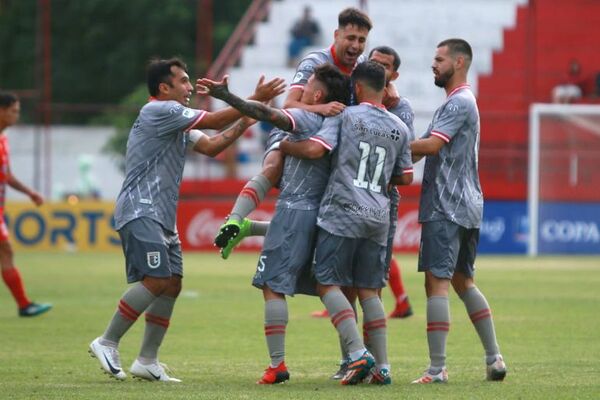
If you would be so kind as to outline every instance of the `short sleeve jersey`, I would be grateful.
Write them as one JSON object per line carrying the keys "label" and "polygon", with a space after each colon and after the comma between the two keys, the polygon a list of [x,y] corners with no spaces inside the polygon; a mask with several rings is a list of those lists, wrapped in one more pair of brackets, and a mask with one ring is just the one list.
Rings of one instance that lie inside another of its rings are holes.
{"label": "short sleeve jersey", "polygon": [[[280,186],[280,192],[277,206],[294,209],[305,210],[311,210],[318,209],[329,178],[330,168],[330,158],[329,154],[321,158],[312,160],[286,156]],[[332,146],[319,132],[325,119],[321,115],[300,109],[283,109],[292,122],[291,134],[288,139],[293,141],[308,140],[317,142],[330,151]]]}
{"label": "short sleeve jersey", "polygon": [[6,187],[8,182],[9,170],[9,156],[10,150],[7,136],[4,134],[0,134],[0,213],[4,210],[6,195]]}
{"label": "short sleeve jersey", "polygon": [[409,141],[409,132],[407,126],[397,117],[389,112],[382,106],[364,103],[354,106],[348,107],[339,115],[325,120],[320,136],[332,146],[332,164],[328,185],[320,205],[318,225],[330,233],[344,237],[370,239],[385,247],[390,223],[390,201],[387,187],[392,177],[413,172]]}
{"label": "short sleeve jersey", "polygon": [[440,220],[448,220],[469,229],[480,227],[483,211],[483,197],[478,174],[478,157],[480,137],[480,119],[475,97],[468,85],[462,85],[452,91],[442,106],[436,110],[432,121],[422,138],[436,136],[446,143],[435,156],[427,156],[425,166],[420,200],[419,221],[424,222]]}
{"label": "short sleeve jersey", "polygon": [[400,118],[407,126],[409,130],[410,134],[409,140],[412,141],[416,139],[414,127],[414,112],[412,107],[408,99],[401,97],[399,102],[395,107],[388,109],[388,111]]}
{"label": "short sleeve jersey", "polygon": [[189,140],[187,131],[206,115],[205,111],[187,108],[175,101],[164,101],[152,100],[142,108],[129,134],[125,161],[126,169],[126,177],[116,202],[115,216],[116,230],[122,228],[126,223],[141,217],[148,217],[156,221],[169,231],[176,232],[176,211],[185,158],[185,150]]}

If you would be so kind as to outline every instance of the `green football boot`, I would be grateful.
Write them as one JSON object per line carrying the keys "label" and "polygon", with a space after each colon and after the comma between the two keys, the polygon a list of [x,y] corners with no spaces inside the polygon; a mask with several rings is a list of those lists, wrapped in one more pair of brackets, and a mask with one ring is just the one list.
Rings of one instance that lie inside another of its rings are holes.
{"label": "green football boot", "polygon": [[[221,248],[221,255],[223,259],[227,259],[233,250],[245,237],[250,235],[251,224],[251,220],[244,218],[241,223],[235,220],[231,220],[225,223],[221,228],[219,234],[215,240],[215,244]],[[225,246],[221,246],[216,242],[222,243],[220,236],[229,238]]]}

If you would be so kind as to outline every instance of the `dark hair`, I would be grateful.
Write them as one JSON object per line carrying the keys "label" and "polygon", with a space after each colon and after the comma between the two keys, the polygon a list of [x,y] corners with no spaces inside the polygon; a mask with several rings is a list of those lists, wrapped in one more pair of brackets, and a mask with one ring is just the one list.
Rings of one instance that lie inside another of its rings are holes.
{"label": "dark hair", "polygon": [[1,91],[0,92],[0,108],[7,108],[11,106],[15,103],[19,101],[19,98],[14,94],[9,92]]}
{"label": "dark hair", "polygon": [[386,55],[390,55],[393,56],[393,67],[394,71],[397,71],[401,64],[401,60],[400,57],[396,51],[392,48],[388,46],[378,46],[371,50],[369,54],[369,58],[372,58],[371,57],[375,51]]}
{"label": "dark hair", "polygon": [[147,68],[147,83],[149,92],[151,96],[155,96],[159,94],[159,87],[160,83],[166,83],[170,85],[173,74],[171,70],[171,66],[176,66],[187,72],[187,67],[185,63],[178,58],[173,58],[169,59],[151,59]]}
{"label": "dark hair", "polygon": [[338,28],[346,27],[348,25],[355,25],[361,28],[366,28],[369,32],[372,28],[372,23],[368,15],[362,11],[356,8],[351,7],[345,9],[341,11],[338,17]]}
{"label": "dark hair", "polygon": [[334,65],[330,63],[325,63],[316,67],[313,73],[315,79],[325,85],[327,93],[324,102],[328,103],[332,101],[336,101],[345,104],[349,104],[350,100],[350,86],[348,78]]}
{"label": "dark hair", "polygon": [[372,61],[366,61],[357,65],[352,74],[352,79],[354,82],[359,81],[366,83],[369,87],[376,91],[380,91],[384,89],[386,83],[385,78],[385,71],[384,67],[380,64],[376,62]]}
{"label": "dark hair", "polygon": [[447,46],[451,55],[462,54],[467,60],[467,68],[469,67],[473,57],[472,49],[470,45],[466,40],[457,38],[452,38],[444,40],[437,45],[438,49],[440,47]]}

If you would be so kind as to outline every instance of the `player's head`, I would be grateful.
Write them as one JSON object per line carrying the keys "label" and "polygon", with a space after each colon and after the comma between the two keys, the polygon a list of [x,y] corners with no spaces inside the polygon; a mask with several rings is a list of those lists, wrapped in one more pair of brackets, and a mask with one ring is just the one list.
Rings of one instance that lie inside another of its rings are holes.
{"label": "player's head", "polygon": [[8,92],[0,91],[0,131],[7,127],[14,125],[18,122],[20,114],[20,102],[18,98],[15,94]]}
{"label": "player's head", "polygon": [[335,101],[345,104],[348,104],[350,100],[350,89],[348,79],[337,67],[329,63],[318,65],[306,84],[300,102],[307,104],[323,104]]}
{"label": "player's head", "polygon": [[436,86],[446,88],[449,83],[453,82],[453,77],[456,75],[458,79],[466,80],[467,73],[472,61],[473,56],[471,47],[468,42],[462,39],[451,38],[453,39],[447,39],[439,43],[436,50],[436,54],[432,65],[432,69],[434,74],[434,82]]}
{"label": "player's head", "polygon": [[388,46],[379,46],[372,49],[369,55],[369,60],[374,61],[380,64],[384,67],[386,75],[386,84],[397,79],[399,75],[398,70],[400,66],[401,60],[397,52],[392,48]]}
{"label": "player's head", "polygon": [[186,63],[177,58],[169,59],[151,59],[147,68],[147,84],[150,95],[160,100],[173,100],[185,105],[187,105],[193,92],[193,87],[188,76]]}
{"label": "player's head", "polygon": [[382,65],[374,61],[367,61],[357,65],[352,74],[352,80],[354,84],[354,89],[358,100],[361,101],[367,97],[372,97],[373,95],[382,96],[385,85],[385,70]]}
{"label": "player's head", "polygon": [[368,34],[372,27],[372,23],[368,15],[356,8],[346,8],[338,15],[338,27],[335,31],[334,38],[334,46],[337,60],[344,66],[349,68],[353,67],[359,57],[364,51]]}

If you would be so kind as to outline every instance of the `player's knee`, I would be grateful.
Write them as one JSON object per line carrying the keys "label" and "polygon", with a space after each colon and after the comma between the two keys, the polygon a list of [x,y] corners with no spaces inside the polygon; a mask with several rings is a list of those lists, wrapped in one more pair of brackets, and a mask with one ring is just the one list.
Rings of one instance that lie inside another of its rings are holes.
{"label": "player's knee", "polygon": [[160,296],[166,291],[170,284],[170,278],[157,278],[145,276],[142,282],[145,287],[155,296]]}
{"label": "player's knee", "polygon": [[182,281],[181,277],[177,276],[173,276],[169,281],[168,285],[164,292],[164,295],[175,298],[177,298],[180,293],[182,289]]}

